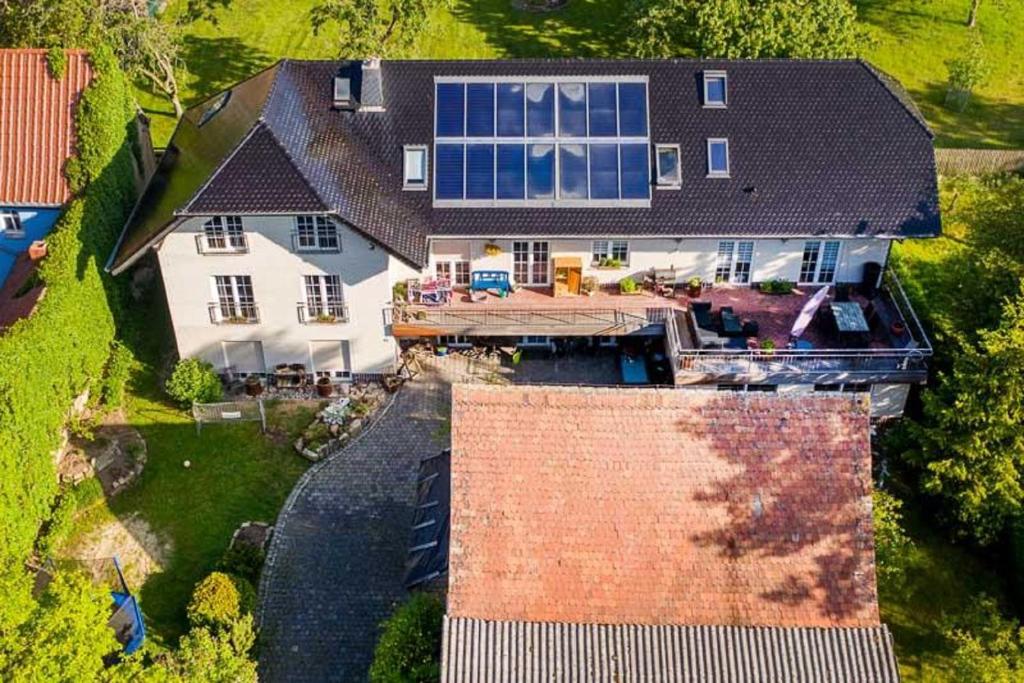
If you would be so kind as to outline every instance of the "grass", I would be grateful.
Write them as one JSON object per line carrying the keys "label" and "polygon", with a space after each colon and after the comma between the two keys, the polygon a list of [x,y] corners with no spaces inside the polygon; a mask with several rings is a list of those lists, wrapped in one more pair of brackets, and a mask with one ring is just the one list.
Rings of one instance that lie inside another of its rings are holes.
{"label": "grass", "polygon": [[[857,0],[860,16],[870,39],[863,56],[900,79],[908,88],[938,134],[937,145],[949,147],[1024,147],[1024,3],[1008,0],[1001,6],[993,0],[984,0],[978,21],[994,71],[989,82],[977,92],[965,113],[944,108],[946,61],[959,54],[967,40],[966,17],[969,0]],[[626,57],[621,16],[627,0],[573,0],[563,11],[536,13],[514,9],[510,0],[453,0],[434,11],[421,39],[406,56],[437,59],[511,57]],[[309,11],[315,0],[233,0],[228,8],[217,11],[217,23],[200,22],[189,28],[183,57],[191,72],[182,81],[184,103],[194,104],[282,57],[329,58],[337,54],[331,31],[315,36],[309,27]],[[153,119],[153,136],[157,146],[165,145],[173,130],[174,121],[168,101],[140,89],[140,103]],[[171,14],[181,6],[184,0],[171,0]],[[689,50],[681,45],[680,56],[687,56]]]}
{"label": "grass", "polygon": [[[291,448],[291,441],[311,420],[316,408],[288,409],[268,402],[268,435],[261,434],[258,423],[207,425],[198,436],[190,415],[168,402],[157,384],[157,370],[167,342],[173,338],[165,327],[155,323],[147,328],[147,338],[138,352],[145,364],[137,374],[127,404],[128,422],[140,431],[148,446],[147,464],[139,483],[110,500],[101,498],[79,513],[68,545],[73,545],[87,533],[111,521],[138,514],[162,540],[169,541],[172,551],[163,571],[150,575],[139,591],[152,642],[158,647],[170,646],[187,628],[185,609],[194,585],[213,569],[240,523],[251,520],[274,522],[282,504],[307,465]],[[189,459],[191,467],[182,466]]]}

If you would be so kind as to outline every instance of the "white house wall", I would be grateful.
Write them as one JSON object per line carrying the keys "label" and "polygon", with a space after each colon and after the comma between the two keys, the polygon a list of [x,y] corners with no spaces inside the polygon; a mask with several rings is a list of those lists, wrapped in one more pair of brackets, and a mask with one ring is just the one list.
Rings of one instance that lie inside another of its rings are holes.
{"label": "white house wall", "polygon": [[[346,342],[349,369],[352,373],[379,373],[394,370],[396,343],[386,333],[382,311],[390,301],[393,282],[410,277],[414,270],[344,225],[339,227],[342,252],[294,252],[292,248],[293,216],[244,217],[243,224],[250,250],[243,254],[199,254],[195,243],[205,219],[190,219],[164,239],[157,250],[180,357],[203,357],[221,370],[225,365],[224,341],[261,341],[267,369],[279,363],[301,363],[313,368],[311,342]],[[216,298],[212,282],[215,275],[250,275],[261,322],[251,325],[211,324],[208,307]],[[299,324],[298,305],[304,301],[303,275],[336,274],[341,276],[344,301],[348,308],[348,322],[337,324]],[[239,372],[256,371],[239,367]]]}
{"label": "white house wall", "polygon": [[[548,241],[550,257],[577,257],[581,259],[584,276],[594,276],[603,284],[613,284],[627,275],[637,276],[652,268],[664,269],[674,267],[687,277],[697,275],[706,281],[714,281],[719,239],[629,239],[629,264],[621,269],[595,268],[592,264],[592,239],[542,239],[534,241]],[[437,261],[470,260],[472,270],[499,270],[513,272],[512,239],[485,240],[436,238],[431,241],[428,274],[434,274]],[[777,278],[792,281],[798,281],[805,239],[755,239],[751,281],[757,282]],[[875,262],[886,265],[890,241],[876,238],[839,239],[842,243],[836,277],[838,282],[861,282],[864,263]],[[491,257],[484,253],[487,244],[497,245],[501,253]]]}

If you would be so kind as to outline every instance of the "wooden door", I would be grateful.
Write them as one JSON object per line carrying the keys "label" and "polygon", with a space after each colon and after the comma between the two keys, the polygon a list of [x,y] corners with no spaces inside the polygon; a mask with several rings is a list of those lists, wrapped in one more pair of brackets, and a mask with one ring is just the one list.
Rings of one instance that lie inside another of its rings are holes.
{"label": "wooden door", "polygon": [[581,288],[581,278],[582,280],[581,270],[574,268],[570,268],[568,274],[568,284],[567,288],[569,293],[572,294],[579,295]]}

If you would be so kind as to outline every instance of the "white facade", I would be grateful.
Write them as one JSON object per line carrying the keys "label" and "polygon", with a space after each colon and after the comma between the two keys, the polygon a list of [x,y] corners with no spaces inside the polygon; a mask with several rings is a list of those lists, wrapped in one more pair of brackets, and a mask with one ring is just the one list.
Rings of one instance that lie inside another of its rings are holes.
{"label": "white facade", "polygon": [[[339,224],[340,251],[296,251],[294,244],[295,216],[242,216],[247,252],[231,253],[202,253],[197,243],[202,241],[204,219],[190,219],[164,239],[157,250],[180,357],[201,357],[222,371],[230,368],[238,373],[263,372],[280,363],[301,363],[316,372],[326,372],[335,377],[366,373],[381,373],[393,370],[398,346],[385,331],[383,311],[390,301],[392,283],[416,275],[406,264],[352,230]],[[300,323],[300,307],[305,301],[304,275],[338,275],[348,318],[343,323]],[[213,323],[208,307],[219,300],[214,282],[216,276],[250,276],[259,322],[252,324]]]}
{"label": "white facade", "polygon": [[[733,242],[753,242],[750,282],[781,279],[795,282],[799,280],[805,243],[811,241],[822,243],[830,241],[840,242],[837,267],[832,282],[861,282],[864,263],[875,262],[885,266],[891,240],[876,238],[800,238],[778,239],[710,238],[639,238],[607,239],[525,238],[515,240],[507,238],[492,240],[436,238],[431,240],[428,274],[435,274],[437,262],[470,261],[470,270],[502,270],[514,275],[513,241],[546,242],[549,257],[579,257],[583,265],[583,276],[595,276],[601,284],[614,284],[628,275],[636,277],[653,268],[662,269],[675,268],[685,279],[695,275],[708,282],[714,282],[721,241]],[[600,268],[594,262],[594,241],[615,241],[627,243],[629,261],[618,268]],[[487,255],[487,245],[496,246],[500,252],[496,255]],[[548,283],[552,276],[549,265]]]}

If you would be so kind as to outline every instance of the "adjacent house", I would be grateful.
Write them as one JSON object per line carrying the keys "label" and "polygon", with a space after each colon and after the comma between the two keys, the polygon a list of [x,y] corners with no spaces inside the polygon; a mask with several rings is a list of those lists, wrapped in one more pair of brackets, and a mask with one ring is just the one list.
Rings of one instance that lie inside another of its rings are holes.
{"label": "adjacent house", "polygon": [[35,269],[35,262],[44,251],[39,245],[31,250],[32,244],[46,239],[71,194],[64,174],[65,166],[75,151],[75,108],[83,91],[91,81],[92,73],[85,51],[66,51],[66,65],[61,79],[53,78],[47,63],[47,50],[31,49],[0,49],[0,328],[32,309],[36,298],[21,291]]}
{"label": "adjacent house", "polygon": [[893,241],[936,236],[940,228],[932,134],[900,85],[862,61],[540,60],[492,61],[284,61],[186,112],[109,262],[113,273],[123,272],[151,248],[157,252],[180,355],[205,357],[227,374],[264,373],[277,364],[296,363],[336,380],[394,371],[399,341],[428,339],[455,346],[481,340],[545,346],[568,338],[607,346],[636,335],[663,339],[675,385],[749,390],[871,392],[875,416],[899,415],[911,385],[925,381],[931,347],[896,279],[885,268]]}
{"label": "adjacent house", "polygon": [[453,390],[449,538],[447,585],[441,680],[447,683],[498,681],[848,681],[899,681],[891,634],[879,620],[873,546],[868,399],[835,393],[816,397],[650,389],[456,385]]}

